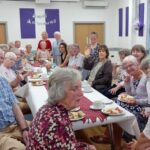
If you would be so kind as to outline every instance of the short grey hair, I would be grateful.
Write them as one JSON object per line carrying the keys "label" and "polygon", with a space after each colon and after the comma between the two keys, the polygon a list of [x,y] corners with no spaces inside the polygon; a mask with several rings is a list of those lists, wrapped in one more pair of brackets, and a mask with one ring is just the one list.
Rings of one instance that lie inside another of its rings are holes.
{"label": "short grey hair", "polygon": [[131,53],[129,49],[125,48],[120,50],[119,51],[119,55],[123,55],[122,54],[126,57],[126,56],[131,55]]}
{"label": "short grey hair", "polygon": [[48,103],[52,105],[57,103],[63,99],[65,98],[66,92],[66,82],[67,84],[68,82],[71,87],[75,86],[75,85],[78,80],[81,80],[81,74],[78,70],[71,68],[59,68],[55,70],[50,77],[49,80],[48,99]]}
{"label": "short grey hair", "polygon": [[147,71],[148,67],[150,70],[150,56],[147,56],[147,57],[143,59],[140,66],[142,70],[146,69]]}
{"label": "short grey hair", "polygon": [[138,61],[137,60],[133,55],[130,55],[128,56],[123,59],[122,66],[123,66],[127,63],[131,62],[133,64],[138,65]]}
{"label": "short grey hair", "polygon": [[5,58],[10,59],[16,59],[17,57],[15,53],[11,52],[7,52],[5,55]]}
{"label": "short grey hair", "polygon": [[60,35],[62,34],[58,31],[54,32],[54,35]]}

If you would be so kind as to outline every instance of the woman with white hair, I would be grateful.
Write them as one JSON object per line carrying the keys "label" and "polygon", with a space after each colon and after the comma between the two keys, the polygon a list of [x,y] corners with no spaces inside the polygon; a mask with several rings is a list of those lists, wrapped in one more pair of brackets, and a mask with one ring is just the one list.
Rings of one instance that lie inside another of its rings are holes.
{"label": "woman with white hair", "polygon": [[48,38],[48,33],[44,31],[44,32],[41,33],[41,35],[42,39],[38,42],[38,45],[37,50],[42,50],[41,46],[41,42],[44,41],[46,42],[46,50],[48,50],[50,52],[52,49],[51,43],[49,39]]}
{"label": "woman with white hair", "polygon": [[[124,102],[117,100],[118,104],[132,113],[136,116],[140,130],[142,131],[144,128],[147,122],[147,119],[141,115],[142,109],[143,107],[147,105],[148,101],[148,96],[146,87],[147,79],[147,78],[143,71],[141,70],[137,60],[134,56],[130,55],[126,57],[125,57],[122,63],[123,67],[127,73],[126,77],[125,75],[124,84],[126,93],[134,97],[134,101],[130,101]],[[128,136],[128,139],[126,140],[131,140]]]}
{"label": "woman with white hair", "polygon": [[96,150],[94,146],[83,143],[77,142],[72,127],[68,114],[68,111],[74,108],[79,106],[79,102],[81,98],[83,95],[81,88],[81,76],[79,72],[77,70],[68,68],[60,68],[55,70],[49,79],[48,99],[48,103],[40,108],[40,109],[37,113],[29,129],[29,143],[27,146],[27,150],[35,150],[39,149],[50,150],[80,150]]}
{"label": "woman with white hair", "polygon": [[[150,150],[150,111],[149,114],[145,114],[145,115],[149,115],[148,121],[145,128],[144,129],[139,138],[137,141],[135,139],[134,141],[129,143],[128,145],[128,149],[137,150]],[[141,64],[141,68],[147,76],[148,78],[147,84],[148,98],[148,104],[150,104],[150,90],[149,92],[150,86],[150,57],[146,57],[146,58],[142,60]]]}

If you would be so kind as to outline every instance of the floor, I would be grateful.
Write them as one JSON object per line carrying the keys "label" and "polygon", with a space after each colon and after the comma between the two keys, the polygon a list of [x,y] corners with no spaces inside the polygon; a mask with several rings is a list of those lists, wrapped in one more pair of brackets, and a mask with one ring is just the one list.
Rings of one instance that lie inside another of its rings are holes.
{"label": "floor", "polygon": [[[95,145],[95,146],[97,149],[98,150],[111,150],[111,145],[109,144],[97,144],[91,141],[90,138],[91,137],[94,135],[94,136],[97,135],[103,135],[106,129],[106,127],[103,127],[99,126],[101,127],[87,128],[89,129],[79,130],[75,132],[76,136],[79,141],[87,142],[87,143]],[[124,148],[126,144],[122,139],[122,145],[121,143],[122,147],[121,150],[125,150],[125,148]]]}

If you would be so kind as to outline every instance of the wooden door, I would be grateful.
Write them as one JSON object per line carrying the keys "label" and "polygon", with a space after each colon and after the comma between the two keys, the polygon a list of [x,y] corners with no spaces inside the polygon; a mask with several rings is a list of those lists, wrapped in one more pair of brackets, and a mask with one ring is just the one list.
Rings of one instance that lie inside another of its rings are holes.
{"label": "wooden door", "polygon": [[97,32],[98,34],[98,41],[100,44],[104,44],[104,38],[105,40],[104,31],[104,23],[75,23],[75,39],[74,37],[75,41],[74,42],[79,44],[81,50],[81,54],[82,52],[84,55],[84,51],[86,46],[89,42],[89,36],[91,32]]}
{"label": "wooden door", "polygon": [[0,23],[0,44],[7,44],[6,30],[6,24],[4,23]]}

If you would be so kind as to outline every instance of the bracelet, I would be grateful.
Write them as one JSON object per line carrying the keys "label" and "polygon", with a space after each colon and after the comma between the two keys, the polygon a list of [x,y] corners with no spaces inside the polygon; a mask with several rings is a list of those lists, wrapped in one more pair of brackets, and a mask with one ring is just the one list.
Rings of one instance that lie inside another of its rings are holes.
{"label": "bracelet", "polygon": [[21,129],[22,132],[27,131],[29,131],[29,127],[28,127]]}

